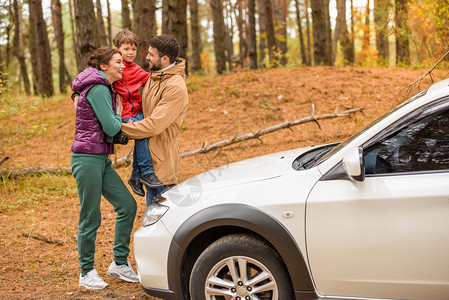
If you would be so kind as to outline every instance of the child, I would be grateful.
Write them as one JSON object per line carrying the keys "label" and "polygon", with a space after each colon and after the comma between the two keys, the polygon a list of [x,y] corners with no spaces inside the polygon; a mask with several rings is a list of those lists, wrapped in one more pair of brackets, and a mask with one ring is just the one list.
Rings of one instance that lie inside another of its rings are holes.
{"label": "child", "polygon": [[[151,74],[145,71],[133,61],[136,57],[137,43],[137,36],[129,30],[125,29],[117,34],[113,40],[115,48],[121,52],[125,66],[122,79],[114,83],[114,90],[121,96],[123,108],[122,113],[122,123],[128,123],[143,120],[142,105],[142,99],[138,89],[144,86]],[[163,183],[158,179],[154,172],[152,161],[148,146],[148,138],[136,140],[133,153],[133,166],[131,178],[128,182],[136,195],[145,196],[145,192],[142,185],[143,184],[151,188],[163,187]]]}

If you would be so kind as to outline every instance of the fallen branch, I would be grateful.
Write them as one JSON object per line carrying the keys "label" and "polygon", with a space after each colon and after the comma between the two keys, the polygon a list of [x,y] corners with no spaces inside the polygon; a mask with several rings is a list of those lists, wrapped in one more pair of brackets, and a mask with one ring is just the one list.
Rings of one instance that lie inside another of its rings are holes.
{"label": "fallen branch", "polygon": [[434,82],[434,80],[432,76],[432,71],[439,65],[442,60],[446,58],[449,54],[449,51],[445,53],[443,57],[441,57],[439,61],[430,69],[423,75],[419,78],[413,82],[403,87],[399,92],[400,94],[405,88],[406,90],[406,94],[408,97],[415,88],[417,87],[413,88],[415,86],[417,86],[418,93],[420,90],[420,86],[423,79],[428,75],[429,75],[432,85]]}
{"label": "fallen branch", "polygon": [[7,156],[1,159],[0,160],[0,165],[4,163],[5,161],[9,159],[9,157]]}
{"label": "fallen branch", "polygon": [[302,124],[310,122],[315,122],[321,130],[321,127],[318,122],[318,120],[335,118],[344,116],[348,116],[349,114],[364,110],[364,107],[348,110],[344,111],[340,113],[335,112],[331,114],[328,114],[316,116],[314,114],[314,107],[313,105],[312,115],[308,117],[301,119],[292,121],[288,121],[263,129],[232,138],[233,139],[226,139],[210,145],[206,141],[201,148],[188,152],[181,153],[179,157],[187,157],[196,154],[200,153],[204,153],[223,147],[246,140],[257,138],[263,135],[279,130]]}
{"label": "fallen branch", "polygon": [[0,176],[2,179],[5,178],[13,179],[18,177],[32,175],[41,175],[45,173],[56,175],[61,174],[71,174],[72,172],[71,168],[65,167],[28,167],[28,168],[0,170]]}
{"label": "fallen branch", "polygon": [[22,237],[23,236],[27,238],[32,238],[37,240],[42,241],[49,244],[54,244],[59,246],[63,245],[63,242],[58,240],[56,240],[49,238],[43,236],[38,234],[32,234],[22,233]]}

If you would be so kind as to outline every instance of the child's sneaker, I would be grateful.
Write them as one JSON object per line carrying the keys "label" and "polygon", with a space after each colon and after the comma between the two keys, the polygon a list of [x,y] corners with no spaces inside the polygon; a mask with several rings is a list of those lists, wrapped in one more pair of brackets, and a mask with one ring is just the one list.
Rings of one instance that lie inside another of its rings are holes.
{"label": "child's sneaker", "polygon": [[100,277],[95,269],[94,269],[90,271],[84,276],[80,275],[79,282],[79,286],[88,289],[103,289],[109,285]]}
{"label": "child's sneaker", "polygon": [[115,278],[123,280],[129,282],[139,282],[139,279],[131,267],[129,263],[121,265],[117,265],[115,261],[113,261],[110,266],[106,274]]}
{"label": "child's sneaker", "polygon": [[141,183],[151,188],[156,188],[163,187],[164,185],[157,177],[155,173],[149,173],[151,174],[146,174],[141,177],[140,180]]}

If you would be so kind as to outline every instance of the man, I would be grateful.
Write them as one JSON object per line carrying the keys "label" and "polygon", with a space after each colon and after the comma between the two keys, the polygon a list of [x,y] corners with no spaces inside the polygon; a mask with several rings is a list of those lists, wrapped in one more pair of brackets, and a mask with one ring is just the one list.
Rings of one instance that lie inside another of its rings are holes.
{"label": "man", "polygon": [[160,35],[150,40],[147,58],[152,73],[143,90],[142,97],[142,109],[145,118],[141,121],[122,124],[122,132],[132,138],[137,139],[147,138],[154,168],[155,174],[164,185],[162,188],[153,188],[147,187],[147,206],[151,204],[155,196],[166,189],[168,185],[172,185],[178,183],[177,175],[179,162],[179,151],[176,138],[179,133],[187,108],[188,100],[188,93],[184,78],[185,74],[185,60],[177,57],[179,52],[179,45],[174,37],[167,35]]}

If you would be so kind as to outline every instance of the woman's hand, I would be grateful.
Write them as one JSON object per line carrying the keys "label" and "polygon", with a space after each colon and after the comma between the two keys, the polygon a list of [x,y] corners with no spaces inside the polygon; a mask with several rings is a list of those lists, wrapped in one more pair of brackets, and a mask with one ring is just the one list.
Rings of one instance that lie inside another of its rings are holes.
{"label": "woman's hand", "polygon": [[122,115],[123,109],[122,99],[120,95],[118,93],[116,96],[116,114],[118,114]]}

